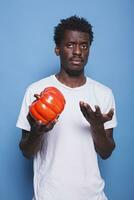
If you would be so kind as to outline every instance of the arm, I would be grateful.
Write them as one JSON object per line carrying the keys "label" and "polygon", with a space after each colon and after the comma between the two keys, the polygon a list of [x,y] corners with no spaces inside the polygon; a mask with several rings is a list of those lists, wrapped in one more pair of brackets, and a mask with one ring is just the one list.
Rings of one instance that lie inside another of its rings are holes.
{"label": "arm", "polygon": [[101,157],[101,158],[106,159],[111,155],[115,147],[115,143],[113,137],[113,129],[109,129],[105,130],[104,125],[104,123],[111,120],[113,116],[113,109],[112,109],[106,114],[102,114],[99,107],[97,106],[94,108],[97,110],[93,111],[91,108],[87,103],[81,102],[80,103],[80,107],[83,114],[86,119],[90,124],[92,132],[92,135],[96,151]]}
{"label": "arm", "polygon": [[106,159],[111,155],[113,150],[114,150],[115,146],[115,143],[113,137],[113,129],[109,129],[105,130],[104,127],[100,128],[95,128],[95,129],[91,127],[92,129],[92,135],[96,151],[101,157],[102,159]]}
{"label": "arm", "polygon": [[56,121],[52,122],[47,125],[45,125],[41,123],[40,122],[33,119],[29,113],[27,117],[27,118],[29,122],[31,127],[31,131],[22,130],[22,137],[19,146],[24,156],[29,159],[30,158],[35,155],[39,150],[40,152],[43,142],[44,134],[52,129]]}

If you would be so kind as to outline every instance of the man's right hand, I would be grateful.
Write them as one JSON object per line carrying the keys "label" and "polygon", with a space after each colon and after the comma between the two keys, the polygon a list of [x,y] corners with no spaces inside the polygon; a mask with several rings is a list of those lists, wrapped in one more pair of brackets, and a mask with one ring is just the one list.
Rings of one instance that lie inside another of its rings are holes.
{"label": "man's right hand", "polygon": [[27,118],[31,127],[31,132],[35,134],[40,135],[44,134],[46,132],[50,131],[52,128],[53,130],[53,128],[57,121],[57,119],[56,119],[48,124],[46,125],[40,121],[35,120],[31,115],[32,114],[28,113]]}
{"label": "man's right hand", "polygon": [[31,113],[28,113],[27,118],[30,124],[31,128],[31,130],[30,131],[22,130],[22,137],[19,145],[21,150],[26,158],[30,158],[36,154],[37,152],[41,150],[44,138],[43,136],[44,134],[52,129],[57,121],[57,119],[47,125],[44,124],[39,121],[35,120],[30,114]]}

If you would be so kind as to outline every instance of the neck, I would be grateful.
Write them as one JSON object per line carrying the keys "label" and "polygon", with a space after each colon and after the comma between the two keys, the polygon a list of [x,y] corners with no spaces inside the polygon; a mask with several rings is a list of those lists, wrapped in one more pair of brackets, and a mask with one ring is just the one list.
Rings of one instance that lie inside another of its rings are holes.
{"label": "neck", "polygon": [[71,76],[66,73],[65,73],[61,71],[57,74],[56,73],[56,78],[63,84],[67,86],[72,88],[79,87],[85,84],[86,80],[86,78],[83,73],[78,76]]}

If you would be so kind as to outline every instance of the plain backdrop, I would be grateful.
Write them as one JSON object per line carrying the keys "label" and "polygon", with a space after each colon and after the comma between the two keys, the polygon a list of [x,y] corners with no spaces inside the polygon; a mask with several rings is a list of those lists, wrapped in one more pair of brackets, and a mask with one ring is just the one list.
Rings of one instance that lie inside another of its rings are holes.
{"label": "plain backdrop", "polygon": [[105,192],[110,200],[134,200],[134,130],[133,132],[134,123],[133,111],[134,105],[134,83],[133,79],[134,55],[134,29],[133,25],[134,15],[134,0],[72,0],[65,1],[61,0],[52,1],[38,0],[0,0],[0,91],[1,95],[0,100],[0,175],[0,200],[31,200],[33,194],[32,179],[33,174],[32,165],[32,161],[26,160],[22,155],[18,147],[22,131],[16,128],[16,121],[19,114],[21,103],[27,86],[32,83],[51,74],[56,73],[59,69],[59,60],[54,53],[53,30],[61,18],[65,18],[75,14],[87,18],[93,26],[94,36],[94,41],[92,45],[90,54],[89,61],[86,67],[86,74],[92,78],[106,85],[112,89],[115,96],[117,108],[118,126],[114,132],[114,136],[116,143],[116,149],[110,158],[104,161],[99,158],[99,162],[102,175],[106,183]]}

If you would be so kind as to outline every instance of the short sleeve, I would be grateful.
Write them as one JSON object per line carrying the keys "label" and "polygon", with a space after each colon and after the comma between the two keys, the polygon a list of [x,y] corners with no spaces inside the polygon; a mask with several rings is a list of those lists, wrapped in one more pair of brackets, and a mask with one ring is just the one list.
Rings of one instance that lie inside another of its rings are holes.
{"label": "short sleeve", "polygon": [[21,129],[25,129],[24,130],[30,131],[30,125],[27,119],[27,116],[29,111],[29,107],[31,104],[33,100],[31,97],[30,90],[28,87],[27,89],[24,96],[21,107],[18,119],[16,124],[16,128],[17,127]]}
{"label": "short sleeve", "polygon": [[105,129],[108,129],[113,128],[117,126],[117,122],[116,111],[115,100],[113,94],[111,90],[110,89],[106,96],[104,101],[105,105],[103,112],[104,114],[109,112],[109,111],[112,107],[114,110],[114,114],[112,120],[109,121],[104,124]]}

